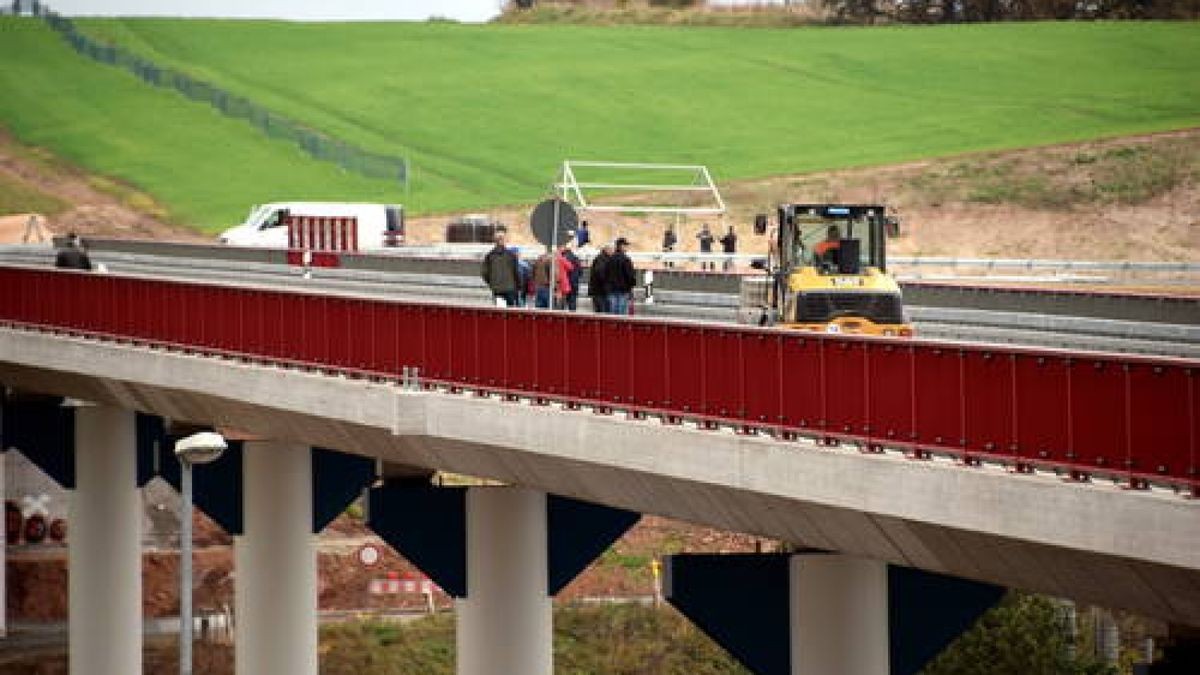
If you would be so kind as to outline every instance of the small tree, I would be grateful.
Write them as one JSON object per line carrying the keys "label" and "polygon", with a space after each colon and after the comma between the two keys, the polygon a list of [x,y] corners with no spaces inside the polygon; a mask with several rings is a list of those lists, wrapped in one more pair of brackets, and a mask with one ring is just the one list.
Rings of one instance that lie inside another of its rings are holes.
{"label": "small tree", "polygon": [[1073,630],[1067,625],[1062,608],[1044,596],[1012,592],[925,668],[922,675],[1116,675],[1116,671],[1086,655],[1077,653],[1073,641]]}

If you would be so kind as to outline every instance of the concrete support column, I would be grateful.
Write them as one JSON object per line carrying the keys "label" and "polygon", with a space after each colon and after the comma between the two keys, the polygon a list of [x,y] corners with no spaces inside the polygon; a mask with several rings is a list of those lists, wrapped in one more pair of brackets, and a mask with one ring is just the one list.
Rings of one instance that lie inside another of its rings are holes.
{"label": "concrete support column", "polygon": [[888,577],[887,566],[882,562],[839,555],[795,555],[789,560],[790,583],[791,671],[793,675],[889,675]]}
{"label": "concrete support column", "polygon": [[521,488],[480,487],[468,489],[466,496],[467,597],[456,602],[457,630],[457,675],[552,675],[552,605],[548,594],[547,505],[545,493]]}
{"label": "concrete support column", "polygon": [[137,482],[135,413],[127,410],[101,406],[80,406],[75,413],[76,486],[69,500],[69,665],[72,675],[125,675],[142,672],[142,572],[140,543],[141,503]]}
{"label": "concrete support column", "polygon": [[[5,600],[7,596],[6,585],[6,574],[7,562],[6,557],[7,539],[6,534],[4,540],[0,541],[0,638],[7,636],[7,604]],[[7,501],[7,471],[8,455],[4,448],[0,448],[0,506]],[[0,423],[2,423],[2,413],[0,413]]]}
{"label": "concrete support column", "polygon": [[274,442],[245,442],[243,455],[244,533],[235,538],[235,670],[238,675],[318,675],[317,633],[317,562],[315,540],[311,532],[313,508],[311,454],[307,446]]}

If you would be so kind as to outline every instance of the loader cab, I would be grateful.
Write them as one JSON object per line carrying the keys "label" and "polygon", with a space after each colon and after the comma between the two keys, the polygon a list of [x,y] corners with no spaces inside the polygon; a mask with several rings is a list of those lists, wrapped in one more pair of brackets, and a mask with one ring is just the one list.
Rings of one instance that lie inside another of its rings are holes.
{"label": "loader cab", "polygon": [[886,250],[885,239],[890,229],[884,206],[812,204],[786,204],[779,207],[776,249],[779,253],[778,267],[783,270],[792,270],[802,267],[810,267],[824,275],[859,275],[869,268],[886,272]]}
{"label": "loader cab", "polygon": [[911,335],[913,330],[904,317],[900,287],[886,272],[886,238],[897,230],[897,220],[889,218],[883,205],[821,204],[784,204],[778,207],[774,231],[770,233],[770,253],[765,278],[758,284],[767,286],[765,325],[777,322],[787,327],[804,330],[901,336]]}

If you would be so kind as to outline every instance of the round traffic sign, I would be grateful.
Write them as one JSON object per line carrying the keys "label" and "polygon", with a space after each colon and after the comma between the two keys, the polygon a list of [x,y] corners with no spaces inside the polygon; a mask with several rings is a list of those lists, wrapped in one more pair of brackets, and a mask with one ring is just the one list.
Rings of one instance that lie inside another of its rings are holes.
{"label": "round traffic sign", "polygon": [[[567,202],[561,199],[552,198],[543,201],[536,206],[530,217],[530,227],[536,239],[541,243],[548,246],[565,243],[577,226],[578,218],[575,209]],[[557,235],[555,235],[555,219],[557,211]]]}
{"label": "round traffic sign", "polygon": [[364,544],[358,551],[357,555],[360,563],[365,567],[369,567],[373,566],[379,562],[382,556],[381,552],[378,547],[372,544]]}

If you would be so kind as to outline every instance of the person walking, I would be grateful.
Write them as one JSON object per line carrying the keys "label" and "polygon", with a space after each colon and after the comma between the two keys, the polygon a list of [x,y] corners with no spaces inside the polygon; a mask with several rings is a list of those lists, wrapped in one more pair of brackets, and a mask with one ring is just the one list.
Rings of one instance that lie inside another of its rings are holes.
{"label": "person walking", "polygon": [[632,262],[626,253],[630,242],[622,237],[616,240],[614,252],[606,264],[606,275],[608,313],[619,315],[628,315],[632,291],[636,284],[636,273]]}
{"label": "person walking", "polygon": [[518,247],[509,247],[509,251],[513,254],[517,261],[518,275],[517,298],[517,307],[526,307],[529,303],[529,298],[532,294],[532,265],[526,260],[520,257],[520,253]]}
{"label": "person walking", "polygon": [[668,227],[664,232],[663,238],[662,249],[664,253],[668,253],[673,252],[678,241],[677,236],[672,227]]}
{"label": "person walking", "polygon": [[[736,253],[737,236],[734,230],[733,226],[729,226],[728,231],[720,240],[722,246],[723,252],[729,256]],[[733,267],[733,257],[727,257],[723,264],[723,268],[727,271]]]}
{"label": "person walking", "polygon": [[605,243],[601,248],[599,253],[593,258],[589,271],[588,286],[594,312],[599,313],[608,313],[606,272],[607,264],[611,257],[613,250],[611,243]]}
{"label": "person walking", "polygon": [[[663,253],[668,254],[674,252],[678,239],[677,235],[672,227],[668,226],[664,231],[662,243],[662,249]],[[673,267],[673,262],[668,258],[664,258],[664,267]]]}
{"label": "person walking", "polygon": [[578,297],[583,268],[581,261],[574,252],[574,246],[572,242],[569,242],[562,247],[562,256],[568,265],[567,274],[569,285],[569,290],[564,296],[565,305],[567,310],[572,311],[577,311]]}
{"label": "person walking", "polygon": [[552,269],[552,259],[548,253],[543,253],[533,262],[533,270],[532,283],[534,290],[534,306],[537,308],[549,308],[549,292],[550,276]]}
{"label": "person walking", "polygon": [[55,268],[67,269],[92,270],[93,267],[85,248],[77,235],[72,232],[67,235],[66,240],[57,253],[55,263]]}
{"label": "person walking", "polygon": [[581,248],[587,246],[590,241],[590,234],[587,220],[582,220],[575,234],[578,247]]}
{"label": "person walking", "polygon": [[[713,245],[715,238],[709,229],[707,224],[702,224],[700,231],[696,235],[699,242],[700,250],[701,254],[711,254]],[[703,269],[710,269],[711,261],[704,260],[701,264]]]}
{"label": "person walking", "polygon": [[711,253],[713,244],[715,240],[707,224],[702,224],[701,228],[696,236],[699,242],[700,250],[701,253]]}
{"label": "person walking", "polygon": [[503,302],[506,307],[514,307],[519,306],[518,290],[520,279],[517,257],[505,247],[505,233],[499,231],[495,236],[495,245],[485,256],[482,263],[481,276],[491,291],[498,305]]}
{"label": "person walking", "polygon": [[566,244],[561,244],[555,255],[555,269],[558,276],[554,286],[554,299],[553,308],[563,310],[566,306],[567,297],[575,289],[571,283],[571,275],[572,265],[566,257]]}
{"label": "person walking", "polygon": [[[533,275],[533,281],[535,289],[535,307],[542,308],[561,307],[565,293],[569,290],[570,286],[562,256],[549,249],[534,262]],[[556,274],[554,296],[553,300],[550,296],[550,284],[551,274]]]}

